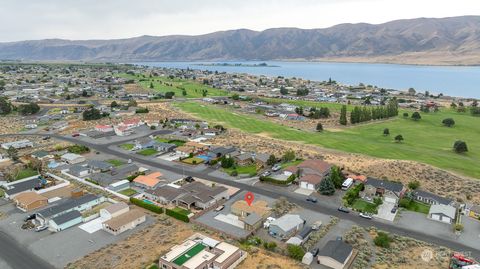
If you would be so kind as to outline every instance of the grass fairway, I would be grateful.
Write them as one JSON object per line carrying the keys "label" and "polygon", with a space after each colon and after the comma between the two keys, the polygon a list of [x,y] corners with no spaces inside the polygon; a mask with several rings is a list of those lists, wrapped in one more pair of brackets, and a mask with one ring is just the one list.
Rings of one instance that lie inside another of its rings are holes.
{"label": "grass fairway", "polygon": [[[225,91],[220,89],[213,88],[203,84],[193,81],[175,78],[171,79],[167,77],[151,77],[145,76],[145,78],[141,77],[137,77],[132,75],[127,74],[123,74],[120,76],[129,79],[134,79],[138,84],[147,89],[151,89],[150,86],[153,82],[153,89],[161,93],[174,92],[176,98],[200,98],[204,97],[203,92],[204,90],[208,91],[206,97],[219,96],[226,96],[230,95]],[[183,87],[186,92],[185,97],[183,94]]]}
{"label": "grass fairway", "polygon": [[[473,117],[467,113],[459,114],[448,109],[435,113],[421,113],[422,119],[416,122],[408,118],[399,117],[389,121],[346,128],[341,131],[329,132],[328,129],[321,133],[316,133],[294,129],[250,116],[232,112],[224,109],[209,105],[200,105],[194,102],[175,103],[180,108],[187,112],[192,113],[205,120],[232,128],[237,128],[246,132],[267,134],[274,138],[285,140],[302,142],[344,151],[364,154],[382,158],[418,161],[480,179],[480,141],[479,137],[480,131],[480,117]],[[457,154],[452,150],[453,142],[458,139],[466,141],[469,149],[467,154]],[[441,121],[451,116],[457,124],[451,128],[442,126]],[[401,143],[394,143],[394,136],[402,134],[405,140]],[[391,136],[383,136],[383,128],[389,128]]]}

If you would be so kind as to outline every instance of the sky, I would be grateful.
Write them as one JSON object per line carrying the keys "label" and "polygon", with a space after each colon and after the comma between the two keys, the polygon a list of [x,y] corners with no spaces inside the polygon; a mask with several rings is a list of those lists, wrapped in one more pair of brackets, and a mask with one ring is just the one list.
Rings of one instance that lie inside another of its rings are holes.
{"label": "sky", "polygon": [[280,27],[323,28],[342,23],[356,23],[363,22],[376,24],[398,19],[405,19],[421,17],[446,17],[468,15],[480,15],[480,0],[175,0],[171,1],[161,0],[0,0],[0,42],[53,38],[74,39],[102,39],[125,38],[147,35],[155,36],[176,34],[197,35],[218,31],[243,28],[257,30]]}

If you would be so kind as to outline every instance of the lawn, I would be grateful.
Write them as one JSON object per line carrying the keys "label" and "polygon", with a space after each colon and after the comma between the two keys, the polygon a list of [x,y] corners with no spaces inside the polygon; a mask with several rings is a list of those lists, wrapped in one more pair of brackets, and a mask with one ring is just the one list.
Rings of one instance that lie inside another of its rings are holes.
{"label": "lawn", "polygon": [[37,171],[30,168],[26,168],[22,170],[16,175],[15,180],[18,180],[30,177],[37,175],[38,175],[38,173]]}
{"label": "lawn", "polygon": [[292,161],[288,162],[285,162],[280,164],[282,168],[283,169],[287,168],[291,166],[295,166],[303,162],[302,158],[297,160]]}
{"label": "lawn", "polygon": [[134,148],[134,144],[123,144],[119,146],[121,147],[121,148],[125,150],[132,150]]}
{"label": "lawn", "polygon": [[358,199],[353,203],[352,208],[358,211],[371,213],[376,214],[377,212],[377,205],[368,202],[361,199]]}
{"label": "lawn", "polygon": [[137,194],[137,191],[134,190],[130,188],[123,190],[119,192],[119,193],[129,197],[134,195]]}
{"label": "lawn", "polygon": [[189,212],[189,210],[178,207],[176,207],[173,209],[171,210],[187,216],[192,213],[191,212],[190,210]]}
{"label": "lawn", "polygon": [[168,139],[159,137],[157,137],[154,139],[158,142],[173,144],[177,146],[183,146],[186,142],[187,141],[173,139],[173,140]]}
{"label": "lawn", "polygon": [[123,162],[123,161],[115,159],[110,159],[112,160],[107,160],[106,162],[111,164],[116,167],[120,166],[126,163]]}
{"label": "lawn", "polygon": [[205,161],[202,159],[197,157],[193,157],[191,158],[187,158],[182,160],[182,162],[189,164],[194,164],[194,165],[203,163]]}
{"label": "lawn", "polygon": [[0,188],[0,198],[4,196],[5,192],[3,188]]}
{"label": "lawn", "polygon": [[407,210],[421,213],[426,214],[428,214],[430,209],[431,205],[412,200],[408,203],[402,203],[400,204],[405,204],[405,207],[402,208],[405,208]]}
{"label": "lawn", "polygon": [[145,156],[149,156],[157,154],[158,152],[154,149],[148,148],[150,149],[145,149],[137,152],[137,154],[139,154]]}
{"label": "lawn", "polygon": [[[402,118],[403,110],[398,117],[392,120],[351,127],[329,132],[327,128],[321,133],[299,130],[250,116],[233,112],[226,109],[208,105],[200,105],[195,102],[184,102],[175,104],[176,106],[205,120],[232,128],[237,128],[246,132],[257,134],[262,133],[278,139],[301,142],[349,152],[364,154],[382,158],[418,161],[469,176],[480,178],[480,140],[477,136],[480,132],[480,117],[474,117],[468,114],[461,114],[446,108],[439,112],[421,113],[422,119],[416,122],[409,118]],[[453,142],[458,139],[466,141],[470,151],[465,154],[457,154],[452,150]],[[453,118],[457,124],[451,128],[442,126],[441,121],[446,118]],[[394,137],[398,134],[402,134],[405,140],[401,143],[394,143]],[[391,136],[383,136],[384,128],[389,128]],[[408,111],[410,115],[413,111]]]}
{"label": "lawn", "polygon": [[256,175],[257,171],[256,165],[254,164],[246,166],[237,166],[229,168],[225,168],[223,169],[226,173],[231,174],[231,172],[235,170],[240,174]]}
{"label": "lawn", "polygon": [[[129,79],[134,79],[138,84],[147,89],[151,89],[149,84],[153,83],[153,90],[162,93],[170,92],[174,92],[176,98],[200,98],[204,97],[203,92],[204,90],[208,91],[206,97],[219,96],[229,96],[228,92],[220,89],[213,88],[198,82],[194,81],[175,78],[171,79],[167,77],[148,77],[142,78],[127,74],[122,74],[119,76]],[[186,96],[183,96],[183,88],[186,92]]]}

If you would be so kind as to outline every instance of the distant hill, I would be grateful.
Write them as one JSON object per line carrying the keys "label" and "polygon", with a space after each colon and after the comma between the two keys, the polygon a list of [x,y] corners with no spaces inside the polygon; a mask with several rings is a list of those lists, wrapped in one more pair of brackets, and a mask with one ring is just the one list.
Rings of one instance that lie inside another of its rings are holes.
{"label": "distant hill", "polygon": [[438,19],[426,18],[393,21],[376,25],[362,23],[358,24],[341,24],[329,28],[319,29],[276,28],[258,32],[244,29],[217,32],[196,36],[144,36],[126,39],[106,40],[68,40],[54,39],[0,43],[0,59],[52,61],[213,61],[240,60],[321,60],[344,61],[387,62],[428,64],[480,64],[480,16],[465,16]]}

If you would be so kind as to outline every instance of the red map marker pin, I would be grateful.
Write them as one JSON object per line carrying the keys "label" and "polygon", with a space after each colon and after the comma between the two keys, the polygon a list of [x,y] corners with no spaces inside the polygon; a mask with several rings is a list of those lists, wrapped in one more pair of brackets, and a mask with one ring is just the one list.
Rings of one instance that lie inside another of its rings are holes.
{"label": "red map marker pin", "polygon": [[245,200],[250,207],[251,205],[254,200],[254,194],[251,192],[247,192],[245,195]]}

